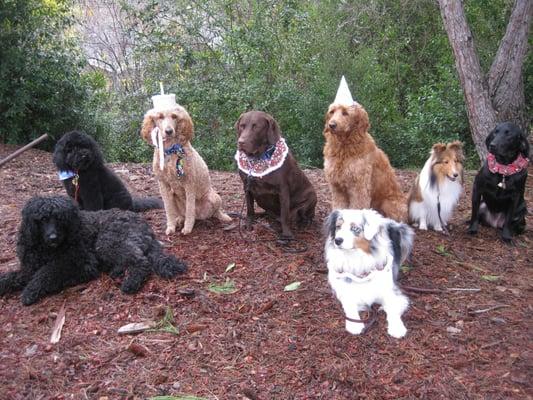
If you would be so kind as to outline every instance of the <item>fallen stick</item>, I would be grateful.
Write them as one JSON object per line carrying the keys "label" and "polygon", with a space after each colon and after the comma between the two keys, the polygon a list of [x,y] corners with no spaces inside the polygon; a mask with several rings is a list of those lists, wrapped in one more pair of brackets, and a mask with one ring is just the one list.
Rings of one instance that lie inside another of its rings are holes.
{"label": "fallen stick", "polygon": [[447,288],[446,291],[457,291],[474,292],[478,292],[482,290],[479,288]]}
{"label": "fallen stick", "polygon": [[41,142],[47,138],[48,136],[49,135],[45,134],[34,140],[28,144],[17,150],[13,153],[0,161],[0,167],[18,156],[25,151]]}
{"label": "fallen stick", "polygon": [[497,305],[489,307],[484,309],[474,310],[470,310],[469,309],[468,314],[472,315],[475,315],[487,312],[492,311],[497,309],[510,307],[510,305],[500,304],[501,305]]}

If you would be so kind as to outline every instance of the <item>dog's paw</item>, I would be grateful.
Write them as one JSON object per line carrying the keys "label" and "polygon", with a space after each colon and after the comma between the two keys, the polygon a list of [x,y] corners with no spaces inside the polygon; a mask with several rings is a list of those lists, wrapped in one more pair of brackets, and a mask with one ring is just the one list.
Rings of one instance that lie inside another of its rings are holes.
{"label": "dog's paw", "polygon": [[478,232],[478,227],[476,226],[470,225],[467,232],[471,235],[476,235]]}
{"label": "dog's paw", "polygon": [[365,326],[365,324],[363,323],[358,323],[346,320],[346,330],[350,333],[354,335],[360,335],[363,330]]}
{"label": "dog's paw", "polygon": [[137,282],[130,280],[124,280],[121,286],[121,291],[126,294],[133,294],[139,291],[139,290],[142,285],[142,282],[141,284]]}
{"label": "dog's paw", "polygon": [[388,329],[388,334],[393,337],[397,338],[401,338],[404,337],[407,332],[407,330],[403,322],[399,321],[399,322],[393,324],[389,324]]}
{"label": "dog's paw", "polygon": [[192,232],[192,228],[186,227],[184,227],[181,231],[181,232],[183,235],[187,235],[191,233]]}
{"label": "dog's paw", "polygon": [[167,227],[165,232],[167,236],[175,233],[175,227]]}
{"label": "dog's paw", "polygon": [[36,292],[23,291],[22,295],[21,296],[21,300],[23,304],[24,305],[28,306],[33,304],[37,302],[39,298],[39,297]]}

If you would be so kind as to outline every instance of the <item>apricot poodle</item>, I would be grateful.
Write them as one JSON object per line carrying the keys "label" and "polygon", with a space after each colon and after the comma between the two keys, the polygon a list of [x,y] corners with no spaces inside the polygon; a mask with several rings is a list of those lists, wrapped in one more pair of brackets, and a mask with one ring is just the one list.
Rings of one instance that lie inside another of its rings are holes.
{"label": "apricot poodle", "polygon": [[[171,110],[159,111],[152,109],[146,113],[142,124],[141,135],[144,140],[152,144],[152,132],[157,128],[162,138],[162,149],[154,147],[153,170],[158,180],[159,186],[165,209],[167,222],[166,235],[173,234],[178,226],[183,226],[181,232],[185,235],[191,233],[196,219],[204,219],[215,217],[224,222],[228,222],[232,220],[221,208],[221,198],[212,186],[207,165],[190,143],[194,135],[194,129],[191,117],[183,107],[178,105]],[[163,166],[160,165],[160,151],[164,151]]]}

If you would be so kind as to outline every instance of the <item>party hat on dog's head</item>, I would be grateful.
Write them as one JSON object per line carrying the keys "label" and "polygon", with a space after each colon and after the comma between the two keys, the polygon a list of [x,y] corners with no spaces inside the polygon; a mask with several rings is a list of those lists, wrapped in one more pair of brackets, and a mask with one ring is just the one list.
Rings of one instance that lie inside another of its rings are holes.
{"label": "party hat on dog's head", "polygon": [[152,96],[153,109],[157,111],[161,111],[173,109],[178,106],[175,99],[175,94],[165,94],[164,91],[162,82],[160,82],[160,86],[161,94]]}
{"label": "party hat on dog's head", "polygon": [[342,76],[338,89],[335,99],[333,103],[334,104],[338,104],[346,106],[353,106],[358,104],[357,102],[353,100],[352,96],[347,83],[344,76]]}

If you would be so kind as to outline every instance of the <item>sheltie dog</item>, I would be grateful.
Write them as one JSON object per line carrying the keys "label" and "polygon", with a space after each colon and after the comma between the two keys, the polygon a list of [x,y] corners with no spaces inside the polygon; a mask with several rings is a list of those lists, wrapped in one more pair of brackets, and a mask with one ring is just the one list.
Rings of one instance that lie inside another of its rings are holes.
{"label": "sheltie dog", "polygon": [[396,284],[400,266],[408,256],[412,248],[414,233],[408,225],[396,222],[370,209],[341,209],[331,212],[325,224],[327,235],[325,246],[325,255],[328,271],[328,280],[337,298],[342,304],[346,317],[346,330],[355,335],[360,334],[365,326],[364,321],[359,320],[359,312],[369,309],[373,303],[380,303],[387,314],[388,334],[396,338],[402,338],[407,331],[400,317],[408,307],[409,301]]}
{"label": "sheltie dog", "polygon": [[426,230],[430,227],[437,231],[442,231],[446,229],[447,222],[449,221],[463,191],[463,165],[464,157],[462,149],[462,143],[457,141],[448,144],[438,143],[433,146],[429,157],[411,189],[408,200],[409,212],[409,222],[422,230]]}

